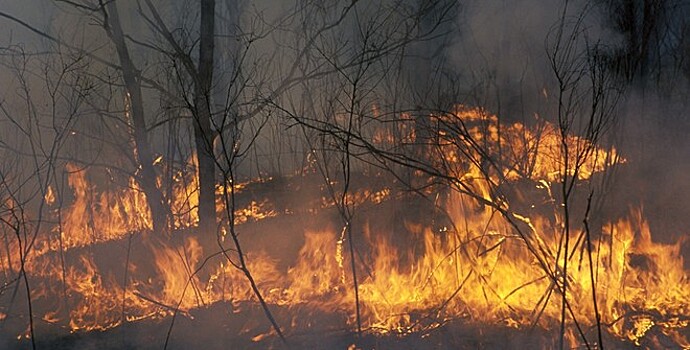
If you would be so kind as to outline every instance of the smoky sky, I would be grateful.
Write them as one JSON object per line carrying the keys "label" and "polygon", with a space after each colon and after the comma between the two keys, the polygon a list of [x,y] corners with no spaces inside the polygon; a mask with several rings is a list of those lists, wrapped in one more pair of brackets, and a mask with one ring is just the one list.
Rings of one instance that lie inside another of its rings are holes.
{"label": "smoky sky", "polygon": [[[607,13],[607,1],[570,0],[564,13],[564,1],[517,0],[491,0],[487,1],[458,1],[450,19],[437,29],[443,34],[432,39],[410,45],[406,62],[401,65],[403,71],[390,82],[404,81],[401,88],[389,90],[410,106],[422,105],[430,100],[446,98],[448,104],[459,103],[481,106],[507,120],[531,121],[534,115],[553,120],[554,76],[548,61],[548,49],[553,46],[553,34],[563,14],[568,21],[583,18],[582,30],[588,44],[600,47],[603,52],[614,53],[625,46],[625,37],[616,31]],[[664,202],[684,196],[686,190],[678,185],[686,163],[671,160],[685,157],[690,153],[684,132],[688,129],[686,99],[688,88],[684,77],[671,71],[657,80],[674,82],[674,87],[662,95],[650,84],[632,84],[626,87],[617,110],[618,123],[612,133],[615,143],[631,156],[628,165],[651,164],[645,167],[667,169],[658,191]],[[41,0],[0,0],[0,9],[67,42],[95,53],[106,59],[114,59],[102,28],[82,12],[65,3]],[[266,23],[294,10],[301,1],[263,1],[219,2],[218,45],[217,86],[223,86],[234,78],[233,35],[240,35],[250,27],[255,33],[267,29]],[[294,35],[289,41],[282,37],[266,36],[257,41],[244,65],[248,69],[264,64],[256,73],[264,79],[250,81],[258,96],[261,89],[270,89],[274,83],[271,79],[286,72],[299,44],[299,35]],[[0,35],[0,48],[16,44],[29,52],[39,52],[59,46],[2,17]],[[194,28],[198,20],[194,1],[158,2],[161,14],[171,26]],[[134,1],[119,1],[125,32],[134,37],[144,38],[144,42],[155,44],[149,28],[139,15]],[[277,149],[285,149],[279,143],[299,138],[299,134],[290,136],[285,125],[279,123],[267,129],[268,135],[257,140],[256,147],[267,156]],[[166,62],[146,56],[146,48],[132,45],[133,54],[142,71],[153,76],[170,70]],[[5,65],[0,71],[5,83],[0,90],[0,98],[7,106],[20,104],[14,72]],[[309,103],[298,88],[286,93],[282,103],[290,108]],[[635,172],[643,179],[635,183],[640,193],[652,193],[652,176],[649,169]],[[669,35],[659,39],[659,65],[667,65],[664,51],[676,44],[677,36]],[[687,7],[678,6],[665,13],[666,23],[673,24],[685,18]],[[343,42],[356,40],[357,31],[346,22],[337,34]],[[153,95],[148,103],[151,121],[166,118]],[[220,105],[240,94],[219,88],[213,97]],[[387,1],[391,5],[414,8],[427,4],[423,0]],[[310,21],[318,22],[318,18],[301,18],[281,24],[286,28]],[[37,82],[33,92],[40,101],[42,89]],[[13,133],[5,120],[0,123],[5,126],[0,133]],[[369,3],[362,3],[362,9],[375,8]],[[324,5],[339,5],[338,1],[325,1]],[[2,138],[10,141],[15,135],[6,135]],[[233,113],[245,113],[239,106]],[[28,79],[41,79],[39,73]],[[377,13],[366,13],[375,19]],[[661,153],[666,148],[674,151]],[[321,91],[331,87],[324,85]],[[665,208],[660,204],[652,207]]]}

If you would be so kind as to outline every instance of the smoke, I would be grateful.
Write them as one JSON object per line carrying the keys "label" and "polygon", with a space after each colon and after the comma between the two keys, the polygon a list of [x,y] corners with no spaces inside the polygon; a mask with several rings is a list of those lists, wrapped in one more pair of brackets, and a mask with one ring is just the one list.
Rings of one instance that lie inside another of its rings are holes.
{"label": "smoke", "polygon": [[[612,21],[609,2],[584,0],[561,2],[491,0],[487,1],[465,1],[445,12],[447,3],[439,2],[420,18],[419,31],[434,28],[439,35],[406,45],[404,52],[392,54],[390,60],[381,62],[398,69],[385,71],[380,67],[370,68],[372,79],[380,75],[386,79],[372,94],[369,104],[393,110],[433,106],[448,107],[458,103],[486,108],[504,121],[532,122],[535,116],[554,121],[557,86],[548,55],[555,45],[555,34],[564,18],[567,33],[575,20],[582,20],[577,50],[589,55],[596,51],[613,61],[626,46],[626,37]],[[253,106],[266,100],[292,68],[297,67],[305,72],[317,65],[327,65],[328,45],[340,45],[348,51],[343,57],[356,55],[363,42],[363,22],[378,20],[371,14],[396,6],[402,10],[389,12],[400,16],[407,9],[422,9],[427,2],[411,0],[383,2],[359,6],[338,28],[319,37],[321,55],[300,57],[298,49],[311,34],[309,25],[317,27],[323,21],[336,19],[345,6],[329,1],[309,14],[290,15],[302,2],[276,2],[267,0],[220,5],[217,69],[214,94],[218,124],[225,118],[243,117],[253,113]],[[628,175],[642,199],[625,199],[626,206],[644,202],[654,218],[675,212],[673,219],[659,220],[676,232],[685,227],[681,208],[688,193],[680,183],[686,170],[684,163],[675,161],[686,157],[688,125],[686,99],[688,88],[683,74],[673,74],[674,56],[682,40],[669,36],[656,38],[652,45],[659,46],[657,55],[651,55],[649,67],[661,67],[659,75],[651,74],[626,86],[615,114],[618,122],[609,132],[611,142],[628,158]],[[264,113],[243,123],[242,138],[252,140],[252,153],[237,164],[238,173],[250,177],[267,174],[293,173],[306,165],[310,145],[304,144],[302,131],[283,119],[268,117]],[[113,58],[102,28],[79,10],[67,4],[34,0],[21,2],[1,0],[3,10],[78,47],[106,58]],[[281,97],[271,102],[288,109],[295,116],[329,116],[328,103],[343,101],[343,77],[334,80],[316,79],[283,91]],[[87,136],[64,146],[82,162],[93,163],[99,158],[107,157],[125,168],[132,166],[121,161],[120,150],[91,142],[88,137],[103,134],[109,122],[103,118],[92,118],[100,112],[82,103],[71,125],[77,135]],[[126,33],[144,40],[130,46],[143,73],[151,76],[170,74],[174,64],[168,58],[150,56],[144,43],[159,45],[163,42],[143,20],[136,5],[122,3],[121,10]],[[159,4],[160,13],[172,28],[189,28],[174,32],[182,38],[194,38],[198,19],[195,7],[184,1]],[[20,45],[29,51],[60,50],[59,46],[12,22],[4,21],[8,28],[0,38],[0,46]],[[192,142],[188,122],[175,126],[180,136],[175,145],[169,145],[166,128],[157,127],[151,130],[151,139],[159,155],[176,146],[173,158],[180,163],[188,161]],[[152,126],[168,118],[189,117],[183,103],[166,101],[147,89],[147,112]],[[14,69],[2,69],[2,99],[22,122],[28,120],[17,95],[20,88]],[[106,83],[118,81],[117,73],[85,58],[89,62],[74,74],[102,76],[89,82],[95,84],[105,76]],[[30,143],[6,117],[1,122],[3,139],[21,149],[30,148]],[[108,112],[119,112],[124,98],[120,93],[104,96],[107,87],[100,85],[102,90],[88,97],[95,104],[108,104]],[[47,89],[44,76],[25,75],[34,101],[45,100]],[[662,19],[666,26],[680,26],[685,9],[669,5]],[[37,103],[38,113],[46,116],[53,112],[63,116],[70,108],[70,101],[64,100],[53,110]],[[40,57],[32,58],[30,70],[40,71],[61,61]],[[63,50],[64,66],[77,55],[74,51]],[[45,132],[40,143],[48,145],[55,139]],[[126,132],[119,130],[116,135],[126,140]],[[655,81],[661,81],[665,89],[656,89]],[[5,65],[18,62],[13,59],[6,59]],[[435,20],[443,16],[447,17],[438,24]],[[248,47],[248,38],[256,39]],[[39,6],[45,11],[31,11]]]}
{"label": "smoke", "polygon": [[[582,19],[579,50],[589,55],[596,54],[606,57],[609,72],[619,69],[615,61],[628,44],[626,36],[618,30],[612,18],[621,14],[609,12],[615,2],[571,1],[564,13],[564,2],[547,2],[531,0],[509,1],[465,1],[458,17],[458,30],[446,52],[452,69],[461,79],[464,95],[460,102],[481,106],[497,113],[503,121],[520,120],[529,122],[535,114],[547,120],[555,120],[555,95],[558,91],[553,69],[550,65],[548,54],[555,44],[555,34],[565,12],[566,33],[577,19]],[[650,56],[646,75],[630,83],[622,82],[625,78],[612,73],[612,79],[619,79],[622,93],[613,117],[616,121],[608,131],[607,140],[619,150],[628,161],[617,173],[617,178],[610,185],[607,193],[610,213],[621,215],[631,207],[642,204],[650,219],[652,230],[659,233],[659,240],[674,241],[686,233],[690,225],[685,208],[690,204],[690,190],[683,179],[690,169],[686,162],[678,160],[688,158],[689,141],[686,136],[688,131],[687,82],[675,67],[679,66],[674,57],[679,54],[677,37],[662,34],[651,39],[650,48],[655,53]],[[658,25],[659,32],[672,31],[671,26],[682,27],[679,23],[684,15],[681,5],[668,3]]]}
{"label": "smoke", "polygon": [[[563,2],[545,2],[531,0],[509,1],[498,0],[494,1],[468,1],[458,17],[458,33],[446,51],[464,86],[465,98],[463,102],[483,106],[507,120],[529,120],[536,114],[552,120],[549,116],[554,111],[548,109],[548,105],[553,103],[557,88],[552,67],[548,56],[556,44],[556,35],[560,25],[565,22],[564,32],[566,36],[574,29],[574,22],[582,17],[586,23],[582,25],[589,43],[600,43],[605,35],[585,6],[589,1],[568,2],[567,8]],[[586,49],[581,41],[576,49],[582,51]]]}
{"label": "smoke", "polygon": [[[240,177],[309,173],[313,175],[294,188],[275,180],[259,190],[270,192],[289,209],[298,207],[312,197],[321,199],[322,192],[308,188],[322,176],[337,187],[340,174],[317,174],[313,155],[330,146],[319,161],[341,172],[344,162],[339,144],[325,142],[318,131],[301,129],[294,120],[324,120],[337,126],[349,110],[368,115],[414,109],[448,108],[455,104],[481,107],[498,116],[502,122],[521,122],[526,126],[538,119],[556,121],[558,85],[549,57],[563,19],[565,31],[580,30],[574,50],[584,59],[599,53],[616,83],[626,80],[615,72],[619,52],[626,47],[626,37],[611,26],[599,1],[571,1],[564,15],[564,3],[533,0],[466,1],[456,6],[444,0],[415,20],[402,21],[415,30],[410,34],[403,29],[386,27],[385,18],[396,18],[431,2],[414,0],[360,3],[336,28],[320,31],[325,24],[337,22],[349,2],[326,1],[317,6],[312,2],[263,1],[223,3],[220,7],[217,63],[213,98],[217,125],[229,118],[243,119],[240,132],[228,127],[229,142],[215,145],[221,150],[243,154],[235,169]],[[56,50],[61,56],[30,56],[23,72],[21,56],[2,56],[0,101],[6,115],[0,115],[0,142],[5,161],[0,167],[0,174],[15,171],[18,178],[32,177],[36,160],[50,153],[50,145],[64,135],[59,165],[72,161],[105,170],[96,183],[112,185],[113,179],[137,172],[131,149],[125,99],[117,70],[76,50],[66,49],[12,23],[0,38],[0,47],[20,44],[29,51]],[[690,226],[690,184],[686,179],[690,169],[690,159],[688,88],[681,74],[676,74],[673,86],[658,90],[655,80],[669,76],[670,67],[657,76],[651,74],[632,82],[625,81],[605,142],[616,147],[626,160],[605,192],[607,205],[599,215],[611,220],[627,214],[631,207],[643,205],[657,240],[673,241],[685,234]],[[126,32],[132,36],[131,45],[135,62],[146,77],[166,82],[181,98],[173,101],[148,86],[145,95],[151,142],[157,155],[164,155],[172,162],[187,162],[193,149],[189,103],[190,79],[180,75],[180,62],[164,54],[150,54],[152,47],[165,47],[162,37],[152,32],[132,2],[120,4]],[[101,58],[116,60],[102,27],[71,6],[36,0],[20,2],[0,0],[0,8]],[[179,1],[160,6],[160,13],[187,50],[194,53],[197,22],[196,3]],[[303,241],[293,238],[306,224],[297,216],[288,228],[262,223],[262,231],[283,233],[279,239],[260,237],[246,244],[248,251],[269,250],[270,255],[295,255]],[[433,29],[438,33],[391,49],[389,55],[360,64],[350,64],[387,44],[387,38],[402,34],[411,35]],[[404,226],[406,218],[395,207],[380,210],[381,226]],[[58,90],[58,100],[51,100],[51,90],[61,70],[69,72]],[[210,333],[212,328],[195,331],[193,325],[181,328],[178,336]],[[45,183],[32,186],[34,197],[39,199]],[[290,12],[313,5],[312,12]],[[342,218],[334,215],[323,221],[336,222]],[[60,178],[64,192],[70,192],[65,180]],[[306,55],[299,48],[314,44]],[[365,97],[352,103],[358,93]],[[382,31],[364,35],[374,28]],[[312,226],[327,226],[319,221]],[[241,143],[233,143],[239,134]]]}

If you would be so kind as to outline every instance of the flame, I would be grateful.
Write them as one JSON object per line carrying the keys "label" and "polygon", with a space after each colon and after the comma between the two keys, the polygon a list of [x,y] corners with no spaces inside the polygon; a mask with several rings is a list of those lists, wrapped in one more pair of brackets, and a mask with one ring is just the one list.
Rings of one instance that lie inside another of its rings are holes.
{"label": "flame", "polygon": [[[359,285],[359,294],[365,326],[373,331],[407,333],[439,325],[458,317],[491,324],[502,324],[520,327],[536,322],[547,328],[556,324],[560,316],[560,298],[543,301],[548,295],[557,293],[554,283],[505,220],[498,218],[487,209],[477,212],[477,208],[467,209],[471,201],[456,193],[447,200],[455,221],[467,223],[462,230],[435,232],[427,227],[409,225],[408,229],[421,244],[420,252],[402,250],[379,235],[367,234],[373,251],[368,266],[370,273],[364,274]],[[594,243],[596,290],[602,323],[609,324],[612,333],[636,342],[652,327],[659,327],[684,343],[688,343],[678,330],[688,325],[688,320],[680,321],[671,316],[687,313],[690,288],[678,244],[666,245],[652,242],[648,226],[639,210],[633,210],[629,217],[610,225],[612,231]],[[300,252],[297,264],[288,271],[289,281],[279,303],[286,304],[317,302],[326,310],[349,309],[353,300],[351,280],[342,278],[346,275],[339,251],[339,235],[333,230],[318,232],[307,232],[305,245]],[[588,261],[573,254],[570,259],[576,267],[569,270],[567,278],[569,282],[568,297],[576,319],[583,323],[593,319],[592,286]],[[557,248],[554,233],[559,229],[545,220],[534,220],[532,235],[540,235],[542,248],[552,259]],[[573,332],[571,342],[579,341]]]}
{"label": "flame", "polygon": [[[464,165],[463,170],[469,165],[462,161],[468,158],[474,162],[471,166],[475,166],[488,158],[500,167],[502,177],[508,180],[529,179],[536,181],[544,180],[550,182],[561,181],[564,173],[571,177],[576,176],[580,180],[589,179],[594,173],[603,171],[616,164],[626,162],[614,148],[607,150],[592,145],[590,141],[575,135],[567,135],[564,143],[558,127],[535,116],[534,120],[535,126],[530,128],[519,122],[504,124],[500,122],[498,117],[478,107],[471,108],[463,105],[457,105],[452,113],[430,117],[435,124],[440,125],[438,129],[440,149],[447,153],[446,160],[452,163]],[[566,165],[563,144],[569,148],[567,163],[569,169],[564,169]],[[478,153],[475,144],[481,145],[483,155]],[[471,169],[466,173],[474,175],[479,174]],[[463,151],[463,157],[457,154],[458,149]],[[457,134],[468,134],[470,138],[463,137]],[[499,181],[492,176],[494,182]]]}
{"label": "flame", "polygon": [[[53,228],[55,234],[47,244],[40,244],[39,255],[49,251],[57,251],[61,245],[66,249],[86,246],[106,241],[123,239],[130,233],[150,230],[152,226],[152,218],[144,193],[140,188],[135,178],[129,177],[127,187],[115,190],[99,191],[87,180],[87,170],[80,168],[73,164],[67,164],[68,182],[73,194],[73,202],[61,211],[61,223]],[[171,200],[171,208],[173,216],[173,229],[180,229],[192,227],[198,224],[198,179],[186,176],[180,171],[174,176],[173,193]],[[246,207],[238,208],[235,213],[237,224],[244,223],[252,220],[256,221],[278,215],[267,201],[252,201]],[[222,186],[218,186],[217,210],[220,216],[225,209],[220,197],[223,192]],[[55,196],[52,187],[48,187],[44,200],[50,205],[54,202]],[[235,192],[240,192],[249,182],[233,184]]]}
{"label": "flame", "polygon": [[[658,330],[682,346],[690,344],[684,333],[690,322],[690,283],[679,245],[655,243],[641,209],[631,209],[629,216],[603,225],[602,232],[587,245],[589,232],[574,232],[568,253],[560,252],[563,223],[561,208],[551,194],[551,184],[565,174],[584,180],[624,161],[613,149],[605,150],[573,135],[565,140],[575,150],[590,149],[585,161],[565,170],[560,135],[553,125],[543,122],[532,129],[520,123],[499,126],[498,118],[481,109],[459,106],[455,112],[428,118],[445,127],[435,130],[436,143],[428,144],[430,161],[443,163],[457,179],[472,187],[480,198],[493,204],[492,185],[527,180],[551,205],[550,210],[525,213],[510,212],[508,203],[495,203],[495,207],[478,203],[475,197],[446,189],[438,191],[435,212],[445,213],[441,224],[404,219],[399,232],[382,231],[373,218],[353,234],[359,247],[354,261],[362,326],[369,332],[383,334],[407,334],[437,328],[455,319],[524,329],[533,325],[554,330],[561,317],[561,289],[566,280],[569,310],[567,340],[573,348],[582,343],[572,324],[573,319],[586,328],[595,326],[594,291],[599,315],[606,332],[639,345]],[[53,227],[25,267],[40,282],[33,297],[45,304],[41,318],[48,323],[66,325],[72,331],[104,330],[141,319],[166,317],[175,312],[191,318],[191,311],[226,300],[238,308],[239,302],[257,302],[240,263],[239,255],[223,239],[211,245],[185,231],[198,223],[198,180],[182,169],[173,176],[170,203],[176,237],[142,242],[143,257],[111,266],[89,248],[100,249],[105,242],[131,243],[142,231],[151,230],[151,216],[144,194],[131,177],[126,188],[101,190],[88,181],[88,170],[67,164],[72,202],[59,212],[60,224]],[[332,225],[303,231],[304,244],[289,264],[258,250],[246,255],[247,266],[267,303],[290,309],[306,305],[327,313],[341,313],[349,326],[357,324],[354,312],[355,289],[347,231]],[[375,207],[402,197],[391,187],[356,189],[345,194],[326,196],[323,186],[314,201],[304,201],[320,211],[284,212],[267,199],[253,199],[235,210],[235,225],[243,225],[273,217],[327,213],[340,197],[352,207]],[[377,129],[371,136],[376,144],[419,142],[418,120],[406,114],[394,129]],[[222,194],[230,188],[237,193],[258,182],[218,184],[217,212],[224,213]],[[456,133],[464,130],[476,142],[483,142],[487,155],[481,155]],[[17,270],[17,256],[1,256],[3,271]],[[497,165],[493,171],[485,169],[479,159],[488,155]],[[257,341],[274,334],[245,329]],[[48,187],[44,200],[49,205],[56,201],[52,187]],[[158,157],[156,164],[164,167],[166,161]],[[300,327],[300,319],[289,327]],[[193,158],[187,166],[196,166]]]}
{"label": "flame", "polygon": [[48,186],[46,192],[44,196],[44,200],[47,205],[53,205],[56,199],[55,194],[53,190],[52,186]]}
{"label": "flame", "polygon": [[[149,230],[152,226],[151,215],[146,202],[145,197],[134,178],[129,178],[129,187],[111,192],[104,192],[98,193],[88,182],[86,176],[86,170],[80,169],[72,164],[67,164],[67,171],[69,172],[68,183],[74,194],[74,201],[63,213],[62,231],[59,232],[61,240],[66,247],[79,247],[110,240],[123,238],[126,234],[136,231]],[[55,247],[56,243],[50,246]]]}

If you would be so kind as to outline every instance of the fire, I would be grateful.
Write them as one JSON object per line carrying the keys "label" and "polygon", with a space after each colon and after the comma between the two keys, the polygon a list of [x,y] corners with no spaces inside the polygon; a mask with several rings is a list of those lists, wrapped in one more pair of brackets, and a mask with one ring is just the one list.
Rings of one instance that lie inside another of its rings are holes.
{"label": "fire", "polygon": [[[440,149],[446,154],[446,161],[466,166],[467,158],[475,165],[481,163],[480,159],[489,157],[500,169],[502,178],[513,181],[521,179],[530,179],[536,181],[544,180],[550,182],[560,181],[562,170],[566,164],[563,156],[561,136],[556,126],[541,119],[535,115],[534,122],[535,126],[530,128],[519,122],[502,124],[496,115],[490,114],[480,108],[471,108],[458,104],[453,112],[437,116],[431,115],[432,122],[438,125],[438,134]],[[569,147],[567,175],[573,177],[577,171],[578,180],[588,180],[594,173],[601,172],[612,166],[626,162],[614,149],[606,150],[592,145],[590,141],[574,135],[567,135],[564,143]],[[480,144],[484,154],[478,154],[475,144]],[[471,170],[466,172],[474,176],[480,175]],[[494,174],[487,174],[496,182],[498,181]],[[458,149],[464,151],[463,155],[457,154]],[[462,133],[471,137],[462,137]]]}
{"label": "fire", "polygon": [[[145,196],[133,178],[129,178],[129,187],[115,192],[103,192],[98,194],[86,179],[86,171],[68,163],[67,170],[70,174],[68,181],[70,187],[73,191],[74,200],[70,207],[62,213],[63,217],[62,231],[58,233],[61,240],[66,247],[79,247],[110,240],[122,238],[130,232],[148,230],[152,227],[150,212],[146,203]],[[55,247],[55,242],[50,246]]]}
{"label": "fire", "polygon": [[[65,249],[87,246],[107,241],[123,239],[130,233],[152,230],[151,214],[144,194],[133,177],[128,178],[128,186],[117,190],[98,191],[87,179],[87,171],[72,164],[67,164],[69,186],[72,190],[73,199],[72,203],[60,211],[60,224],[53,228],[55,235],[46,244],[40,244],[39,255],[49,251],[58,251],[61,244]],[[174,177],[173,192],[171,203],[174,229],[182,229],[195,226],[198,222],[198,179],[179,173]],[[253,201],[245,207],[236,209],[236,224],[243,223],[252,220],[259,220],[277,215],[267,201]],[[48,205],[54,203],[56,196],[50,186],[44,199]],[[223,203],[220,197],[223,192],[222,186],[218,186],[218,194],[217,205],[219,214],[223,213]],[[239,183],[234,185],[234,190],[239,193],[248,183]]]}
{"label": "fire", "polygon": [[[609,284],[609,288],[602,291],[604,295],[611,296],[605,300],[606,310],[610,310],[609,318],[616,322],[613,327],[617,334],[622,335],[638,344],[640,339],[653,327],[657,326],[666,334],[671,334],[686,348],[690,342],[676,331],[688,326],[690,320],[681,317],[690,311],[687,301],[690,297],[690,281],[686,272],[683,268],[683,258],[680,252],[680,242],[669,245],[652,242],[650,229],[640,210],[634,210],[629,220],[621,220],[610,226],[609,234],[616,238],[612,249],[614,256],[611,271],[617,277],[616,284]],[[622,297],[614,294],[614,292],[621,293]],[[630,315],[630,319],[625,318]]]}
{"label": "fire", "polygon": [[[429,117],[437,126],[435,143],[424,144],[432,162],[442,162],[457,179],[474,189],[486,203],[477,203],[478,198],[445,188],[435,191],[438,221],[422,222],[405,217],[397,232],[381,230],[373,214],[355,229],[359,250],[355,262],[362,328],[377,334],[405,334],[428,331],[455,320],[518,328],[541,327],[554,330],[561,317],[561,287],[567,280],[568,340],[575,347],[583,342],[572,326],[574,320],[591,334],[596,316],[592,295],[594,291],[602,326],[612,335],[638,344],[656,329],[683,346],[690,345],[683,333],[690,323],[690,285],[678,244],[656,244],[641,210],[633,209],[628,216],[603,225],[599,234],[574,230],[568,252],[560,252],[563,223],[561,207],[551,193],[552,182],[559,182],[563,172],[584,181],[614,165],[624,162],[614,149],[606,150],[574,135],[565,141],[575,149],[591,149],[579,168],[566,168],[561,155],[562,142],[556,126],[539,121],[533,129],[520,123],[499,126],[498,118],[484,111],[460,106],[453,113]],[[71,331],[104,330],[141,319],[166,317],[175,312],[191,318],[191,311],[222,302],[256,302],[256,297],[239,266],[239,257],[222,231],[220,240],[208,245],[209,238],[190,235],[198,221],[198,181],[181,170],[174,176],[170,204],[173,216],[171,237],[145,240],[135,233],[152,229],[151,216],[144,196],[133,177],[126,188],[100,190],[88,181],[88,171],[70,163],[67,167],[72,198],[69,205],[52,213],[61,220],[42,240],[26,267],[29,274],[40,281],[34,298],[45,304],[40,318],[50,324],[67,325]],[[247,252],[248,267],[267,303],[291,310],[307,305],[325,313],[341,313],[349,326],[356,325],[354,282],[345,230],[336,221],[319,229],[304,228],[304,243],[293,262],[258,251]],[[337,200],[322,187],[315,199],[304,202],[320,209],[296,211],[279,208],[268,198],[253,198],[235,210],[235,223],[243,233],[251,231],[253,222],[290,215],[319,215],[333,209]],[[493,203],[492,186],[509,184],[524,179],[548,200],[550,207],[528,213],[512,212],[511,203]],[[392,187],[356,189],[338,198],[355,207],[376,208],[405,196]],[[422,137],[415,119],[407,114],[398,130],[379,130],[372,134],[373,143],[384,144],[401,138],[410,145]],[[127,257],[123,263],[106,262],[90,249],[98,250],[115,241]],[[486,170],[468,142],[484,142],[487,154],[498,166]],[[50,186],[43,200],[53,208],[57,195]],[[218,186],[217,210],[220,216],[224,211],[222,184]],[[227,184],[237,194],[255,182]],[[18,258],[2,256],[4,271],[17,268],[8,263]],[[591,235],[591,261],[585,235]],[[304,320],[296,320],[289,327],[296,330]],[[464,131],[473,141],[457,136]],[[273,333],[256,335],[257,341]]]}
{"label": "fire", "polygon": [[[497,174],[482,174],[487,169],[471,169],[482,163],[482,159],[491,159],[500,169],[500,178],[508,180],[530,179],[536,181],[542,180],[553,182],[561,180],[561,171],[565,164],[562,154],[561,136],[557,126],[547,122],[535,115],[532,128],[520,122],[502,123],[497,116],[489,113],[482,108],[457,105],[449,112],[414,117],[404,112],[399,118],[385,121],[373,132],[372,143],[386,149],[403,146],[421,145],[432,149],[431,153],[437,158],[436,162],[442,164],[453,175],[480,177],[487,175],[494,181],[498,181]],[[578,179],[583,180],[589,179],[593,174],[626,161],[617,152],[615,148],[608,150],[593,146],[589,140],[573,135],[567,135],[565,142],[569,147],[567,176],[574,176],[576,171]],[[477,146],[481,146],[482,155],[477,151]],[[577,161],[583,154],[585,161]]]}

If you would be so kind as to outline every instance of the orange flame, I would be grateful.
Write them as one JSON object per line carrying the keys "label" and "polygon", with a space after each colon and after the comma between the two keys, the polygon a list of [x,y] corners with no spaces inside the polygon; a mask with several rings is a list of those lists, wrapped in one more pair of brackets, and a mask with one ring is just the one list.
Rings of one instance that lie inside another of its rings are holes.
{"label": "orange flame", "polygon": [[[456,192],[442,192],[438,205],[448,215],[443,227],[406,220],[403,232],[373,232],[367,225],[355,235],[362,249],[356,259],[362,325],[370,332],[404,334],[438,327],[453,319],[523,328],[535,324],[548,329],[559,323],[561,315],[561,287],[567,281],[566,297],[571,313],[569,317],[588,327],[596,320],[592,296],[594,290],[602,323],[611,334],[638,344],[655,327],[683,346],[690,344],[682,332],[690,321],[680,316],[690,314],[690,284],[679,246],[655,243],[641,210],[632,210],[630,217],[605,225],[601,237],[591,237],[592,267],[588,255],[586,232],[574,232],[569,252],[560,252],[563,220],[556,204],[551,212],[500,215],[494,207],[478,204],[475,198]],[[47,323],[67,323],[71,330],[102,330],[142,318],[167,316],[173,311],[186,312],[221,301],[239,302],[256,300],[243,272],[237,268],[239,258],[234,250],[201,244],[202,238],[181,234],[180,244],[162,240],[150,242],[151,267],[131,262],[107,271],[85,247],[109,241],[132,239],[132,233],[150,229],[151,219],[144,195],[132,178],[127,189],[98,192],[87,180],[87,172],[71,164],[67,166],[74,201],[60,212],[63,222],[52,230],[58,235],[27,266],[28,273],[60,284],[47,283],[35,294],[38,299],[61,295],[60,303],[41,315]],[[453,129],[436,130],[442,142],[435,144],[443,158],[435,159],[447,165],[484,200],[492,202],[490,181],[526,179],[551,198],[549,182],[559,181],[563,173],[586,180],[594,174],[623,161],[614,149],[603,150],[576,136],[568,136],[566,142],[576,149],[590,148],[589,156],[575,168],[564,169],[560,136],[554,126],[541,123],[535,131],[519,123],[499,127],[497,117],[478,109],[459,107],[453,114],[434,118],[448,125],[461,121],[475,142],[485,142],[487,155],[502,165],[500,174],[485,171],[480,162],[468,162],[466,158],[481,157],[477,154],[462,154],[458,149],[469,145],[448,142]],[[299,251],[295,262],[284,268],[278,259],[262,252],[249,252],[247,265],[267,302],[289,308],[307,304],[325,312],[344,313],[350,325],[355,325],[353,310],[354,286],[344,230],[325,227],[318,230],[304,230],[304,245]],[[184,229],[198,224],[198,180],[181,172],[174,177],[172,204],[174,229]],[[236,225],[278,216],[280,211],[268,200],[251,200],[246,208],[235,208]],[[347,193],[344,200],[355,207],[367,202],[377,206],[395,198],[393,188],[365,189]],[[372,136],[376,143],[387,143],[399,136],[412,143],[419,137],[411,117],[406,116],[403,130],[379,130]],[[321,194],[313,203],[325,210],[333,206],[335,201]],[[579,344],[579,335],[569,328],[568,339],[574,347]],[[51,187],[43,200],[53,204],[54,196]],[[3,268],[10,269],[8,262],[16,257],[2,257]],[[226,184],[239,193],[245,184]],[[61,254],[66,252],[74,255],[70,263]],[[221,200],[217,204],[219,214],[224,210]],[[147,268],[154,278],[144,278]],[[566,258],[569,268],[563,273]]]}

